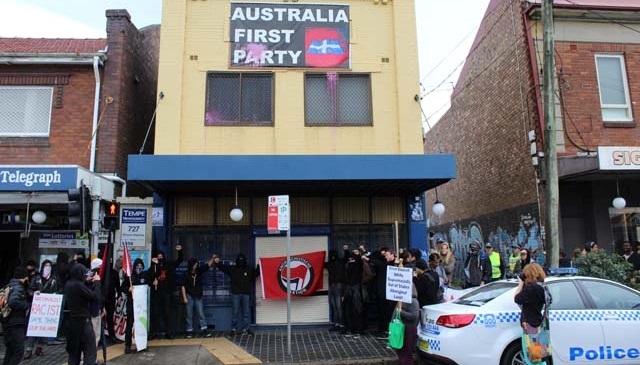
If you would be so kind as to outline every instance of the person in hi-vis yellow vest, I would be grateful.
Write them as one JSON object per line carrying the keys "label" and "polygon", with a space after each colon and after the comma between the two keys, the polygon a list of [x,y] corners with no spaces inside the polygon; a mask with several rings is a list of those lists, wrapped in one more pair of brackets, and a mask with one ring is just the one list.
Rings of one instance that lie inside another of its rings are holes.
{"label": "person in hi-vis yellow vest", "polygon": [[488,257],[491,263],[491,281],[501,280],[504,276],[504,267],[502,259],[499,252],[494,251],[494,249],[491,243],[486,243],[485,248]]}

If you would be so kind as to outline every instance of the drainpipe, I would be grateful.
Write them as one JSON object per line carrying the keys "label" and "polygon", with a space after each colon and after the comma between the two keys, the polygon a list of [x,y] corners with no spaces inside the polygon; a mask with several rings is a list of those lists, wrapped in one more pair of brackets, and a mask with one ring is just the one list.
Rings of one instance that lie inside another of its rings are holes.
{"label": "drainpipe", "polygon": [[99,67],[104,54],[106,51],[106,47],[105,50],[99,52],[103,53],[103,55],[97,55],[93,57],[93,67],[95,79],[94,107],[93,115],[92,132],[91,146],[90,163],[89,170],[94,173],[95,169],[95,163],[96,147],[97,137],[98,119],[100,100],[100,90],[101,84]]}

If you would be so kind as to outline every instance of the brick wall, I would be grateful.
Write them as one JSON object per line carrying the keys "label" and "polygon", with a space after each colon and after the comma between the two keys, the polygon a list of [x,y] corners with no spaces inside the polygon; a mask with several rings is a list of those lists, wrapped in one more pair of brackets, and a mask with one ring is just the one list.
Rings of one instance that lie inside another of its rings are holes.
{"label": "brick wall", "polygon": [[[50,86],[54,87],[49,137],[26,138],[22,137],[0,137],[0,161],[4,164],[72,164],[89,168],[93,109],[94,105],[93,98],[95,87],[95,80],[92,66],[72,66],[32,65],[28,66],[10,65],[0,65],[0,75],[21,75],[21,84],[26,85],[35,85]],[[49,77],[34,79],[28,75],[62,75],[63,82],[58,84]]]}
{"label": "brick wall", "polygon": [[[107,10],[107,31],[108,59],[105,64],[103,78],[104,82],[103,87],[101,111],[104,108],[104,116],[99,128],[96,159],[96,171],[101,172],[115,173],[126,179],[128,154],[137,154],[141,147],[155,107],[160,27],[156,25],[139,30],[131,23],[130,16],[126,10]],[[151,153],[153,145],[153,133],[148,139],[144,153]],[[108,97],[112,98],[112,103],[107,105],[104,100]]]}
{"label": "brick wall", "polygon": [[[525,30],[518,2],[492,0],[465,64],[451,100],[451,108],[426,135],[425,153],[452,153],[456,155],[458,178],[438,188],[438,198],[446,205],[446,211],[440,222],[445,226],[452,222],[477,219],[477,217],[500,213],[506,217],[513,208],[514,217],[518,215],[517,207],[537,205],[535,172],[530,159],[527,132],[534,128],[537,112],[534,97],[535,88],[530,70]],[[428,202],[434,202],[433,190],[428,193]],[[539,222],[536,208],[532,213]]]}
{"label": "brick wall", "polygon": [[556,66],[564,109],[563,114],[566,147],[565,154],[574,155],[578,152],[586,150],[595,150],[597,145],[606,146],[616,145],[623,146],[638,146],[640,139],[640,129],[636,127],[637,123],[630,123],[625,126],[603,123],[601,114],[598,84],[594,54],[603,53],[623,54],[625,63],[633,115],[636,121],[640,116],[640,105],[634,104],[634,100],[640,99],[640,44],[619,44],[567,42],[557,42],[555,46],[556,52]]}
{"label": "brick wall", "polygon": [[[130,21],[130,16],[126,10],[107,10],[107,59],[101,71],[101,90],[95,172],[116,173],[126,179],[128,154],[138,153],[141,147],[155,107],[159,47],[160,25],[155,25],[139,30]],[[0,160],[4,164],[70,164],[90,168],[90,151],[93,125],[95,78],[92,66],[34,65],[30,66],[0,65],[0,84],[18,85],[12,75],[21,74],[21,84],[54,86],[52,114],[49,137],[29,138],[20,137],[0,138]],[[144,153],[151,153],[153,148],[153,133],[150,133]],[[107,98],[112,98],[114,102],[106,103]]]}

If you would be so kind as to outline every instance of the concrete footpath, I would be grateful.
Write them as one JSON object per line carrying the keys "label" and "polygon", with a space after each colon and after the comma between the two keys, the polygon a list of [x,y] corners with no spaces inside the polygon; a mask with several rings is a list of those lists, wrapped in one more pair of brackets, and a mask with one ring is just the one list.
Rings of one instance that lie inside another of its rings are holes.
{"label": "concrete footpath", "polygon": [[[170,365],[179,364],[183,365],[256,364],[268,363],[273,364],[398,364],[397,357],[394,351],[386,347],[386,340],[381,340],[372,335],[363,335],[357,338],[348,337],[322,329],[292,329],[292,355],[287,355],[287,331],[279,330],[256,330],[254,336],[242,335],[231,336],[228,332],[214,332],[214,336],[210,338],[159,340],[149,341],[147,350],[131,354],[124,354],[124,344],[111,345],[107,349],[107,364],[117,365],[136,364]],[[67,356],[64,345],[44,346],[44,355],[25,360],[21,364],[32,365],[59,365],[66,364]],[[98,363],[103,363],[103,354],[101,348],[98,348]],[[0,343],[0,359],[4,358],[4,343]]]}

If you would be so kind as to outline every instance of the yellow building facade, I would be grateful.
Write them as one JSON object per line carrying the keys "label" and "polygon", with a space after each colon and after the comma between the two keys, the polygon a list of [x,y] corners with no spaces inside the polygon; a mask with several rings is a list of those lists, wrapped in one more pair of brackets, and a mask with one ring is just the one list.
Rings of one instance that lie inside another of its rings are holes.
{"label": "yellow building facade", "polygon": [[[349,28],[350,67],[322,69],[306,67],[269,67],[272,65],[241,67],[230,66],[233,35],[231,27],[231,1],[188,0],[184,1],[164,1],[158,88],[165,96],[158,104],[156,128],[155,154],[221,154],[225,155],[340,154],[421,154],[422,148],[421,119],[419,105],[413,98],[419,92],[418,83],[419,78],[415,14],[413,1],[382,2],[361,0],[345,2],[349,17],[348,24],[338,24]],[[206,126],[204,122],[207,90],[207,76],[212,70],[230,72],[250,72],[265,71],[273,74],[273,123],[269,126]],[[318,73],[361,73],[369,76],[371,93],[370,104],[372,117],[369,124],[354,126],[335,125],[311,126],[305,124],[305,98],[313,97],[305,93],[305,74]],[[245,4],[266,4],[259,9],[268,9],[270,5],[299,8],[316,9],[307,2],[257,2]],[[323,22],[308,22],[314,26],[328,24]],[[255,22],[253,30],[260,29],[260,22]],[[272,22],[270,26],[278,29],[278,22]],[[313,4],[333,4],[319,1]]]}
{"label": "yellow building facade", "polygon": [[[245,253],[251,266],[269,258],[285,256],[287,236],[285,231],[276,232],[268,226],[268,196],[285,196],[289,198],[291,256],[342,250],[343,244],[353,248],[363,245],[373,251],[383,246],[427,249],[424,191],[456,177],[453,155],[423,155],[420,103],[415,100],[420,88],[414,1],[353,0],[336,3],[325,1],[266,1],[164,0],[163,5],[154,155],[129,155],[129,180],[146,186],[154,191],[156,208],[162,210],[163,226],[154,228],[154,248],[170,253],[174,244],[181,243],[188,255],[204,259],[215,252],[233,264],[236,253]],[[218,329],[233,328],[228,277],[212,271],[204,283],[213,289],[205,292],[205,313]],[[331,317],[327,296],[328,280],[322,269],[322,286],[316,295],[294,297],[292,318],[295,323],[324,323],[337,320]],[[250,323],[258,325],[286,324],[286,306],[283,301],[264,299],[260,279],[256,283]],[[242,210],[242,215],[229,214],[234,207]]]}

